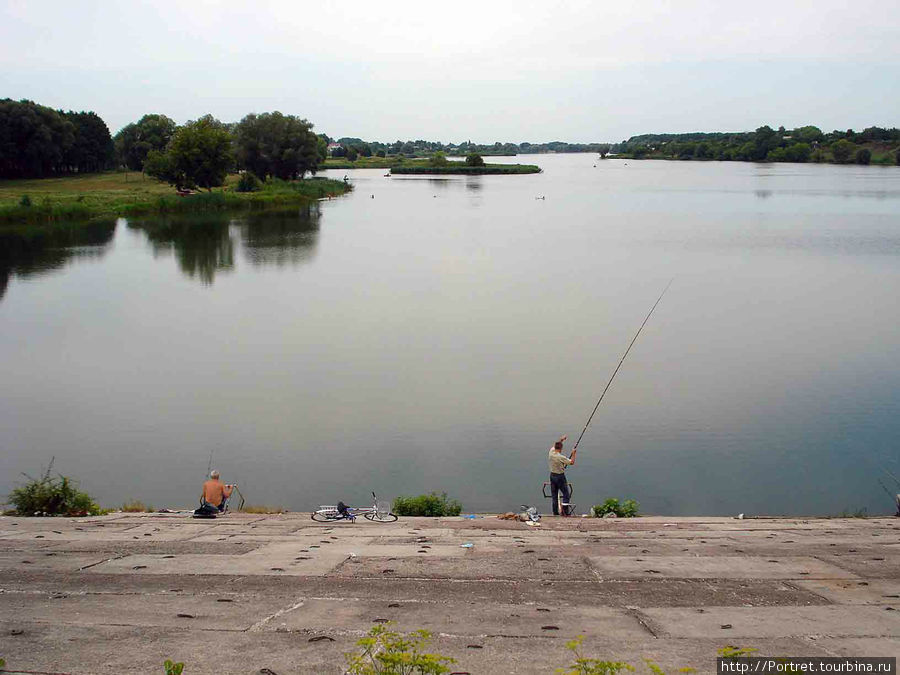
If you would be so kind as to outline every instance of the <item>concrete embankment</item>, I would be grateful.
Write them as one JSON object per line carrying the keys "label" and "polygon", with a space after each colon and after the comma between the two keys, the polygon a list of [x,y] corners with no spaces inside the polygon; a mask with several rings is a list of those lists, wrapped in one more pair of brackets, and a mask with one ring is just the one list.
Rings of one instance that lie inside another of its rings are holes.
{"label": "concrete embankment", "polygon": [[550,673],[572,661],[564,642],[584,634],[583,654],[639,664],[650,657],[670,672],[683,665],[714,673],[716,650],[727,645],[756,648],[758,655],[829,656],[900,656],[900,519],[812,519],[648,518],[613,520],[544,518],[540,529],[487,516],[473,520],[402,518],[397,523],[315,524],[307,514],[257,515],[233,514],[208,522],[175,514],[118,514],[82,519],[0,517],[0,653],[9,671],[85,674],[162,673],[165,658],[186,662],[186,675],[237,673],[343,673],[344,654],[375,622],[394,621],[398,630],[428,629],[434,633],[431,651],[456,658],[454,673]]}

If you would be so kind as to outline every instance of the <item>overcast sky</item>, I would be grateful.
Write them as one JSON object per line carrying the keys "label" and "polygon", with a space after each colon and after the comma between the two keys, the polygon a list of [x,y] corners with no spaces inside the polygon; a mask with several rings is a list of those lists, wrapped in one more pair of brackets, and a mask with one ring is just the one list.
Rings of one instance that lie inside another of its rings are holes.
{"label": "overcast sky", "polygon": [[316,1],[166,2],[155,0],[0,0],[0,98],[28,99],[56,108],[97,111],[113,132],[148,112],[164,113],[180,123],[210,113],[224,121],[236,121],[249,112],[280,111],[305,117],[330,136],[358,136],[368,140],[423,139],[457,142],[617,141],[639,133],[750,130],[764,124],[788,128],[812,123],[825,130],[900,125],[900,5],[897,0],[733,1],[493,1]]}

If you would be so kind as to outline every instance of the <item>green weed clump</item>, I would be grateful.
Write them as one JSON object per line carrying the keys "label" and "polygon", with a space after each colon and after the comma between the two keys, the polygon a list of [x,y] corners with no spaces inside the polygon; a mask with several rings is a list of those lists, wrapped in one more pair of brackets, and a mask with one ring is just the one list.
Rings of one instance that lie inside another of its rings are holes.
{"label": "green weed clump", "polygon": [[399,516],[424,516],[428,517],[457,516],[462,512],[462,504],[456,500],[448,500],[446,492],[439,494],[433,492],[413,497],[407,497],[401,496],[394,499],[392,506],[392,512]]}
{"label": "green weed clump", "polygon": [[[575,659],[572,664],[564,668],[558,668],[554,671],[561,675],[615,675],[623,671],[636,672],[636,668],[627,662],[603,660],[583,656],[580,651],[584,636],[580,635],[566,643],[566,647],[574,653]],[[660,666],[650,659],[644,659],[645,668],[654,675],[666,675]],[[677,673],[694,673],[695,669],[686,667],[678,669]]]}
{"label": "green weed clump", "polygon": [[639,504],[634,499],[628,499],[621,502],[616,498],[608,498],[601,504],[592,507],[592,515],[595,517],[602,517],[610,513],[614,514],[618,517],[624,518],[637,517]]}
{"label": "green weed clump", "polygon": [[131,513],[147,512],[150,513],[154,512],[153,507],[146,504],[139,500],[133,500],[124,503],[121,508],[121,511]]}
{"label": "green weed clump", "polygon": [[285,513],[286,509],[282,507],[263,505],[246,505],[242,510],[243,512],[253,514],[278,514]]}
{"label": "green weed clump", "polygon": [[347,672],[351,675],[437,675],[450,672],[449,664],[456,663],[455,659],[437,654],[424,653],[424,649],[431,636],[427,630],[418,630],[405,635],[393,631],[384,623],[371,628],[367,636],[357,641],[357,645],[362,648],[359,653],[346,652]]}
{"label": "green weed clump", "polygon": [[14,489],[9,496],[9,501],[15,508],[16,514],[22,516],[44,515],[49,516],[74,516],[101,515],[105,512],[100,507],[88,494],[77,489],[77,484],[68,477],[60,475],[51,476],[53,461],[51,459],[50,465],[40,478],[36,479],[26,475],[30,482],[22,486]]}
{"label": "green weed clump", "polygon": [[184,662],[174,662],[168,658],[164,663],[165,675],[182,675],[184,667]]}

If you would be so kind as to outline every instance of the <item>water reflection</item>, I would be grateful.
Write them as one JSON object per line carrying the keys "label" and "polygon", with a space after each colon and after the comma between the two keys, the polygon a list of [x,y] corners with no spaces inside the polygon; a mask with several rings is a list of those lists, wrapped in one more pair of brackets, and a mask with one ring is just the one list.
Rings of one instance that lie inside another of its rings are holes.
{"label": "water reflection", "polygon": [[305,263],[313,259],[318,239],[320,214],[316,210],[290,213],[266,214],[254,214],[233,222],[241,226],[243,252],[246,259],[254,266],[267,266],[272,265],[280,267]]}
{"label": "water reflection", "polygon": [[129,227],[143,232],[151,245],[154,255],[174,252],[180,268],[189,277],[196,278],[206,285],[212,285],[217,274],[234,270],[236,266],[236,249],[242,248],[245,259],[253,266],[282,266],[302,264],[312,259],[317,244],[320,214],[317,209],[305,210],[246,214],[236,218],[221,214],[160,217],[129,222]]}
{"label": "water reflection", "polygon": [[113,238],[116,226],[115,219],[75,224],[55,225],[51,228],[43,228],[0,232],[0,301],[4,296],[10,279],[13,275],[25,278],[44,274],[62,268],[72,260],[90,258],[98,259],[105,255]]}
{"label": "water reflection", "polygon": [[147,220],[129,221],[128,227],[143,231],[151,245],[155,256],[173,251],[181,269],[187,276],[198,279],[206,285],[212,285],[217,272],[229,271],[234,268],[234,244],[229,229],[231,219],[223,214],[198,216],[179,216],[157,217]]}

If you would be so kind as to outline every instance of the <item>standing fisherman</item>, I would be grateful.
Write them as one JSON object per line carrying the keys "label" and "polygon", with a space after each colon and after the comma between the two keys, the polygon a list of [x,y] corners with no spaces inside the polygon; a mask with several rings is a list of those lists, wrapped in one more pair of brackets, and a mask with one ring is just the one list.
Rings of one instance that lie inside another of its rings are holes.
{"label": "standing fisherman", "polygon": [[[565,473],[567,467],[575,464],[577,448],[573,449],[569,458],[562,454],[563,442],[567,439],[567,435],[562,435],[549,450],[548,460],[550,473],[552,512],[556,516],[560,515],[558,495],[562,493],[563,503],[567,505],[570,500],[570,492]],[[563,506],[564,511],[563,515],[568,516],[568,506]]]}

